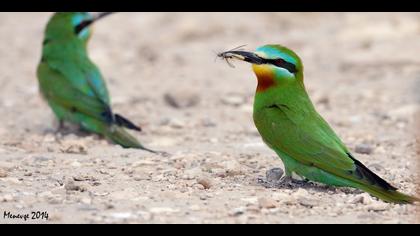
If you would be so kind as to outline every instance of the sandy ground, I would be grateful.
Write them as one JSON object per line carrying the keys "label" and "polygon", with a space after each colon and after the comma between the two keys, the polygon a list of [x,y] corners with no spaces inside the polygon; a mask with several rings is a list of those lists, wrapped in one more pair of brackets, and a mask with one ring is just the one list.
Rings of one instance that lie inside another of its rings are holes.
{"label": "sandy ground", "polygon": [[[280,43],[294,49],[303,59],[306,68],[306,85],[319,111],[331,124],[351,150],[367,153],[355,155],[366,165],[406,193],[414,194],[417,180],[415,139],[413,133],[418,100],[414,97],[420,87],[420,14],[321,13],[119,13],[97,24],[90,45],[91,56],[105,75],[113,100],[113,108],[142,126],[145,132],[135,135],[148,147],[169,152],[171,156],[163,157],[136,150],[125,150],[98,137],[77,132],[56,132],[57,125],[49,108],[39,96],[35,71],[40,55],[43,29],[51,13],[0,13],[1,62],[0,72],[0,223],[262,223],[416,223],[415,206],[386,204],[358,191],[332,188],[311,184],[289,187],[267,187],[266,171],[278,167],[283,168],[282,163],[271,150],[264,145],[252,122],[252,105],[256,82],[249,65],[240,63],[233,69],[215,58],[217,52],[245,44],[250,51],[266,43]],[[31,211],[48,212],[48,220],[3,219],[4,213],[28,215]],[[169,97],[176,102],[177,108],[167,102]]]}

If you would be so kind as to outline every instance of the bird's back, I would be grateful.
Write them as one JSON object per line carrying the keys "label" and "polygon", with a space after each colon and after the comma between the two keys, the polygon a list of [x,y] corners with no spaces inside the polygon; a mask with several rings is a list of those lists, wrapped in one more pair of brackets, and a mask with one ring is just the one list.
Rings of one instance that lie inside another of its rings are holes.
{"label": "bird's back", "polygon": [[[49,68],[49,70],[60,73],[63,76],[59,79],[65,79],[69,84],[88,96],[95,97],[108,104],[110,103],[109,93],[108,92],[105,81],[103,79],[102,75],[97,67],[89,58],[83,44],[81,42],[68,40],[70,41],[56,42],[51,42],[47,45],[44,46],[42,59],[40,65]],[[49,73],[39,74],[38,75],[40,81],[52,75]]]}

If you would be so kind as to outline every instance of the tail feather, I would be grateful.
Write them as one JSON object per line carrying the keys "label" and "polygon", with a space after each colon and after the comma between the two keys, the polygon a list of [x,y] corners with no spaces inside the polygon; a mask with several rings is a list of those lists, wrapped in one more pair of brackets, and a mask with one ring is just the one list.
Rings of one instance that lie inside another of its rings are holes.
{"label": "tail feather", "polygon": [[113,122],[111,123],[103,121],[82,113],[68,113],[72,115],[72,122],[80,124],[81,127],[87,131],[105,136],[106,137],[115,143],[120,145],[125,148],[130,148],[141,149],[153,153],[160,154],[160,153],[149,149],[144,147],[138,140],[127,132],[124,127],[129,126],[133,124],[120,116],[117,115],[119,122],[126,125],[121,126]]}
{"label": "tail feather", "polygon": [[359,188],[369,193],[374,196],[379,198],[387,202],[397,203],[404,204],[411,204],[420,201],[420,199],[415,197],[404,194],[400,192],[396,188],[374,173],[365,166],[359,161],[353,157],[349,152],[348,155],[355,163],[357,169],[352,174],[357,177],[357,179],[361,180],[365,182],[365,184],[360,184]]}
{"label": "tail feather", "polygon": [[121,127],[115,126],[116,125],[109,127],[106,133],[105,131],[105,136],[114,142],[120,145],[125,148],[132,148],[141,149],[155,154],[159,152],[157,152],[144,147],[136,138],[131,135]]}
{"label": "tail feather", "polygon": [[127,119],[122,116],[118,114],[116,114],[114,115],[115,119],[115,123],[119,126],[121,126],[130,129],[135,130],[140,132],[142,131],[141,127],[137,126]]}
{"label": "tail feather", "polygon": [[374,185],[384,190],[391,191],[396,191],[397,189],[386,181],[377,175],[356,159],[349,153],[347,153],[348,157],[352,159],[353,160],[356,167],[355,171],[351,171],[351,174],[355,176],[358,179],[362,180],[371,185]]}
{"label": "tail feather", "polygon": [[382,200],[390,203],[407,204],[412,204],[416,202],[420,202],[420,199],[416,197],[407,195],[396,190],[388,190],[380,189],[374,186],[360,186],[359,188]]}

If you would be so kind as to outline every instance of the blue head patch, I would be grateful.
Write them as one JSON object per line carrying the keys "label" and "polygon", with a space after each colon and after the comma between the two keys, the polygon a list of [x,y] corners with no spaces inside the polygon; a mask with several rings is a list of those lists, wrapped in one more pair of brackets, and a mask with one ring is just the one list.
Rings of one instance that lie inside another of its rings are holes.
{"label": "blue head patch", "polygon": [[79,38],[87,40],[89,38],[90,34],[90,27],[84,27],[84,25],[93,20],[93,16],[90,13],[86,12],[76,12],[72,14],[71,19],[72,25],[74,28]]}

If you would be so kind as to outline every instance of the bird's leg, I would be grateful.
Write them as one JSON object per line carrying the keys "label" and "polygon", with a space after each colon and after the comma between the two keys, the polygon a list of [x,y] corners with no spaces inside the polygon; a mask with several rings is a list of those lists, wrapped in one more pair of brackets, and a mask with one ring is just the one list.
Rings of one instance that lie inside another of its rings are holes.
{"label": "bird's leg", "polygon": [[292,184],[293,186],[295,180],[293,178],[291,175],[287,175],[287,173],[285,176],[280,179],[279,184],[282,186],[292,187]]}
{"label": "bird's leg", "polygon": [[59,133],[64,130],[64,121],[60,119],[59,118],[57,126],[56,131],[55,133]]}
{"label": "bird's leg", "polygon": [[293,173],[285,164],[285,177],[292,177]]}
{"label": "bird's leg", "polygon": [[[307,181],[302,180],[298,180],[301,177],[299,176],[286,166],[285,167],[285,176],[282,177],[279,182],[279,186],[283,187],[287,187],[292,188],[302,184],[306,182]],[[296,178],[293,177],[296,176]],[[298,179],[296,179],[297,177]]]}

